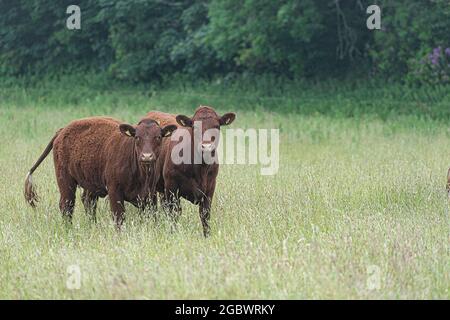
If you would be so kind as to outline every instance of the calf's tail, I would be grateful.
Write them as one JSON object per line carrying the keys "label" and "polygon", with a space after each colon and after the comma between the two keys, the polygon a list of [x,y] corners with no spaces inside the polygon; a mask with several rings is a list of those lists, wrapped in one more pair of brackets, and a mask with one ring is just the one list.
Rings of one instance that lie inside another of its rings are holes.
{"label": "calf's tail", "polygon": [[33,186],[32,175],[33,173],[47,156],[53,148],[53,143],[62,129],[59,129],[49,143],[39,158],[29,171],[26,177],[25,182],[24,193],[26,201],[27,201],[34,209],[38,200],[38,199],[34,185]]}

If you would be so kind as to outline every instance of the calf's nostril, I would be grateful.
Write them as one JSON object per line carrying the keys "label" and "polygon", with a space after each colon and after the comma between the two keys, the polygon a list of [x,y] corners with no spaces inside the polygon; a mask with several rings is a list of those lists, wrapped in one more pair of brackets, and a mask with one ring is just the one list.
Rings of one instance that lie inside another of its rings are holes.
{"label": "calf's nostril", "polygon": [[154,159],[155,158],[153,153],[143,153],[141,157],[141,160],[144,161],[153,161]]}

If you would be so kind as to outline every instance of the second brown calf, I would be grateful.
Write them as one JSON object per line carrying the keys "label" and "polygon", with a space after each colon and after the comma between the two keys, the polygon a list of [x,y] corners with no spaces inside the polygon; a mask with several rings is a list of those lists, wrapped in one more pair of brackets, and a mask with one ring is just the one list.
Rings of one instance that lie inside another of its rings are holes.
{"label": "second brown calf", "polygon": [[[205,141],[203,133],[210,129],[215,129],[219,130],[221,126],[231,124],[235,118],[235,113],[227,113],[220,117],[213,108],[205,106],[200,106],[196,111],[193,117],[189,117],[182,115],[174,115],[156,111],[148,112],[147,117],[157,120],[162,125],[172,125],[177,124],[178,128],[183,128],[191,138],[190,140],[184,139],[180,142],[165,138],[161,148],[161,154],[156,163],[156,171],[159,172],[159,179],[156,187],[157,191],[163,194],[163,204],[175,218],[181,213],[180,200],[180,196],[199,206],[199,213],[203,228],[204,237],[209,236],[210,230],[209,222],[210,216],[211,204],[215,190],[216,180],[219,170],[219,163],[213,163],[209,164],[204,162],[203,153],[215,153],[219,142],[218,138],[213,141]],[[186,148],[191,150],[190,163],[183,163],[177,164],[173,162],[172,155],[172,149],[179,144],[191,144],[190,148]],[[202,127],[202,137],[193,137],[194,123],[200,123]],[[195,154],[200,154],[201,163],[194,163]]]}

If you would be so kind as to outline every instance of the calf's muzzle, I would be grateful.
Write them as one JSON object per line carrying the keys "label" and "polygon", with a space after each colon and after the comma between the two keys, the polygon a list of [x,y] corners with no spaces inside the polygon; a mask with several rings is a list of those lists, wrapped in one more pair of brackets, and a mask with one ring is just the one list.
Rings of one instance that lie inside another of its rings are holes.
{"label": "calf's muzzle", "polygon": [[146,163],[150,163],[156,160],[156,158],[154,154],[155,153],[142,153],[140,158],[141,162]]}

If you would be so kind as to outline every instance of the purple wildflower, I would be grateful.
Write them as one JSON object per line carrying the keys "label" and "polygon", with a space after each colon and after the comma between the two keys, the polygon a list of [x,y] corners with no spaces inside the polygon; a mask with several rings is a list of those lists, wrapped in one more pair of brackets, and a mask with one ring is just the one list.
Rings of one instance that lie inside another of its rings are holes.
{"label": "purple wildflower", "polygon": [[429,57],[430,62],[434,65],[436,65],[438,62],[439,58],[440,57],[433,54],[430,54]]}
{"label": "purple wildflower", "polygon": [[432,64],[434,65],[438,64],[439,60],[442,50],[441,46],[434,48],[432,53],[429,55],[429,59]]}
{"label": "purple wildflower", "polygon": [[450,48],[446,48],[445,50],[445,54],[448,56],[450,56]]}

